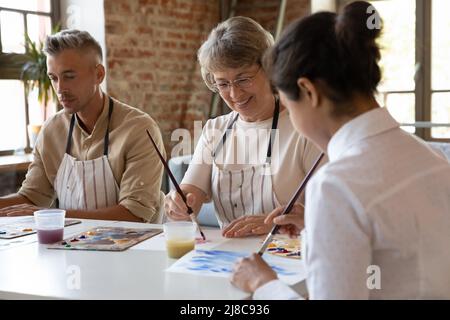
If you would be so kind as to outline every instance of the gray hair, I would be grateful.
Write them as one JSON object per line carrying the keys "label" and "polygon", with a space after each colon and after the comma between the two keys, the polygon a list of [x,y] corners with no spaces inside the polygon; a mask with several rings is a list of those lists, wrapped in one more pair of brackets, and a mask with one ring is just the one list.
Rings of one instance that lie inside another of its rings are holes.
{"label": "gray hair", "polygon": [[63,30],[55,34],[47,36],[46,40],[44,44],[44,51],[46,55],[54,56],[66,49],[93,50],[97,55],[101,62],[102,60],[102,50],[100,45],[87,31],[83,31],[73,29],[69,30]]}
{"label": "gray hair", "polygon": [[274,44],[274,39],[272,35],[259,24],[251,18],[240,16],[236,16],[218,24],[210,33],[207,40],[204,42],[198,51],[197,56],[201,69],[202,77],[209,89],[214,91],[214,80],[212,72],[218,71],[229,68],[239,68],[256,64],[262,65],[262,58],[266,50]]}

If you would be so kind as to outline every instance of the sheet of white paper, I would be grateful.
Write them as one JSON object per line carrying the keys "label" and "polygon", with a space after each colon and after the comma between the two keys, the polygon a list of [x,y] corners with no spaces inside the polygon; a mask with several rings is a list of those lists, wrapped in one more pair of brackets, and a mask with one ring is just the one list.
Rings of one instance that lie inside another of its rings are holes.
{"label": "sheet of white paper", "polygon": [[[205,276],[230,277],[234,266],[238,259],[249,255],[248,253],[242,252],[225,251],[217,250],[205,250],[197,249],[185,255],[167,269],[166,272],[174,272],[194,274]],[[290,285],[294,284],[302,280],[307,276],[304,267],[304,262],[300,260],[274,256],[265,253],[262,258],[277,272],[279,279]]]}

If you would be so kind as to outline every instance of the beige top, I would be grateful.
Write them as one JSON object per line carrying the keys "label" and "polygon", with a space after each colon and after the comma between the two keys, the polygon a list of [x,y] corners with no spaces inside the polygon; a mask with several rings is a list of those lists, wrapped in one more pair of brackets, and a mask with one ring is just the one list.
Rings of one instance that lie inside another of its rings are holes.
{"label": "beige top", "polygon": [[[163,167],[154,148],[151,144],[145,130],[148,129],[161,151],[165,152],[160,131],[156,123],[150,116],[143,112],[113,99],[114,105],[110,126],[108,159],[115,179],[120,189],[118,203],[126,208],[136,216],[148,221],[156,218],[160,207],[160,191],[163,173]],[[38,137],[34,151],[34,160],[30,166],[25,179],[18,193],[24,196],[38,206],[49,207],[56,198],[54,185],[57,172],[65,153],[71,116],[62,110],[44,124]],[[72,137],[71,155],[79,160],[91,160],[103,156],[104,140],[108,119],[108,100],[106,95],[103,110],[90,136],[76,121]]]}
{"label": "beige top", "polygon": [[[286,108],[280,113],[278,123],[278,133],[275,137],[272,152],[272,160],[271,165],[272,179],[275,195],[282,205],[287,204],[302,180],[313,165],[320,153],[319,149],[302,135],[295,131],[289,119],[289,114]],[[269,136],[273,118],[258,122],[246,122],[239,117],[236,122],[224,146],[216,156],[215,161],[219,168],[230,170],[239,170],[255,164],[265,163]],[[193,158],[183,179],[182,184],[194,185],[204,191],[209,198],[211,197],[212,165],[212,159],[211,154],[221,139],[230,121],[236,114],[234,111],[229,114],[208,120],[204,127],[202,135],[196,147]],[[322,160],[321,165],[326,162],[327,158]],[[303,202],[304,194],[299,200]]]}

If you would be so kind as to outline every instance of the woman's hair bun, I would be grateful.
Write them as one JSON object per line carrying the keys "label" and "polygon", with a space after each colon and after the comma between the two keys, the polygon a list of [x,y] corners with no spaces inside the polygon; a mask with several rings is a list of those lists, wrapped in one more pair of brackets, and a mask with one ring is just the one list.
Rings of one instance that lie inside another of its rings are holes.
{"label": "woman's hair bun", "polygon": [[364,1],[356,1],[345,6],[342,12],[338,15],[336,17],[335,31],[339,41],[345,43],[351,47],[355,44],[360,43],[369,44],[369,47],[372,47],[375,41],[381,33],[382,23],[380,16],[372,4]]}
{"label": "woman's hair bun", "polygon": [[335,17],[335,30],[338,49],[341,59],[341,70],[352,79],[348,82],[352,87],[357,89],[362,92],[375,92],[378,84],[381,79],[381,71],[378,65],[381,56],[380,49],[376,41],[380,35],[382,30],[382,22],[379,14],[370,3],[363,1],[355,1],[344,7],[343,11]]}

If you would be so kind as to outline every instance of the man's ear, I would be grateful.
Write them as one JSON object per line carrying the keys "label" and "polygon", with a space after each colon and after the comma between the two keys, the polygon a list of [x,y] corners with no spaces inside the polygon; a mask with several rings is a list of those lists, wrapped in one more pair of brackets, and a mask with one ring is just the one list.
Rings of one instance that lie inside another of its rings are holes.
{"label": "man's ear", "polygon": [[97,64],[96,67],[96,77],[99,85],[100,84],[103,82],[103,81],[105,77],[105,69],[103,65],[101,64]]}
{"label": "man's ear", "polygon": [[319,106],[320,98],[317,89],[313,82],[311,82],[308,78],[302,77],[297,80],[297,84],[300,91],[300,96],[305,99],[307,99],[310,105],[315,108]]}

